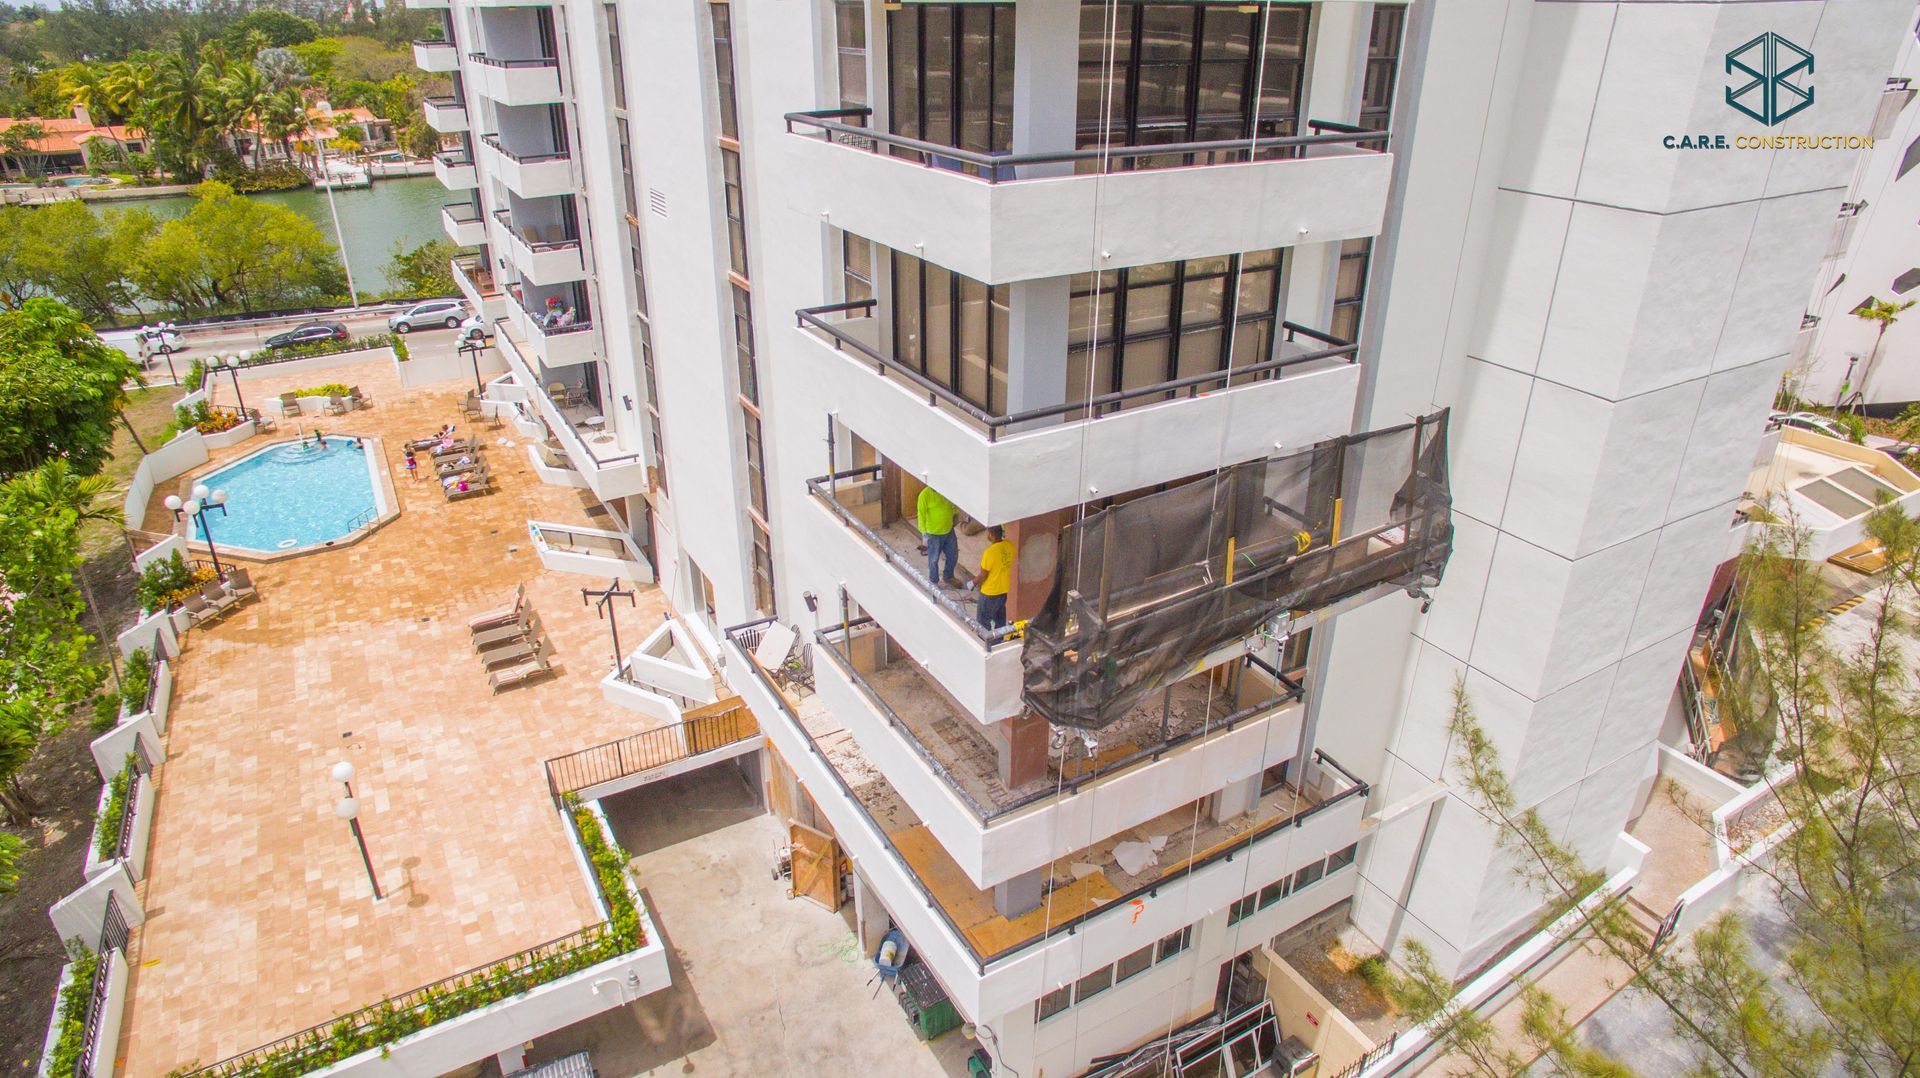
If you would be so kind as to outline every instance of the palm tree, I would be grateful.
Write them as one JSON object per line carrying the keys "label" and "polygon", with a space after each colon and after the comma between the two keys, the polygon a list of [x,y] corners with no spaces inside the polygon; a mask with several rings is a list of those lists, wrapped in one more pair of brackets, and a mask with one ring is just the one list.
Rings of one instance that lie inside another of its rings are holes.
{"label": "palm tree", "polygon": [[104,65],[76,62],[63,69],[60,75],[60,91],[74,105],[84,108],[96,122],[111,122],[121,118],[121,114],[111,107],[106,86],[108,70]]}
{"label": "palm tree", "polygon": [[1854,316],[1877,324],[1875,340],[1858,382],[1858,387],[1849,400],[1857,412],[1864,400],[1885,333],[1905,311],[1915,306],[1920,300],[1910,300],[1899,302],[1870,298],[1852,311]]}
{"label": "palm tree", "polygon": [[289,164],[294,162],[293,138],[307,130],[306,102],[295,86],[286,86],[270,94],[264,102],[260,115],[260,124],[263,137],[271,137],[276,140]]}
{"label": "palm tree", "polygon": [[255,67],[249,64],[237,64],[220,84],[224,100],[223,119],[228,133],[251,127],[253,134],[251,141],[252,167],[257,171],[260,167],[261,114],[272,91],[267,81]]}
{"label": "palm tree", "polygon": [[167,142],[169,155],[186,172],[204,171],[204,151],[216,100],[210,66],[201,64],[181,52],[166,55],[156,67],[149,96],[151,111],[150,124],[156,143]]}

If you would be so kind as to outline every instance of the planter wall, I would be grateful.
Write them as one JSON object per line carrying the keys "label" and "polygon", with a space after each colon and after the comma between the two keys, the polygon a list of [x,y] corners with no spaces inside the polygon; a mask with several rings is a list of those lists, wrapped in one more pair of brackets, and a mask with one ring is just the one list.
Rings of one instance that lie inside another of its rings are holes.
{"label": "planter wall", "polygon": [[128,529],[143,528],[148,505],[156,487],[206,462],[209,458],[205,438],[196,431],[189,430],[183,432],[142,459],[136,469],[129,486],[123,508],[123,522]]}
{"label": "planter wall", "polygon": [[[409,360],[402,362],[395,359],[395,368],[402,386],[408,388],[449,381],[472,381],[474,374],[474,363],[467,355],[456,350],[449,354],[423,356],[416,351]],[[496,349],[487,348],[478,353],[480,376],[484,380],[493,378],[506,371],[506,365]]]}
{"label": "planter wall", "polygon": [[210,450],[226,448],[240,443],[254,436],[256,432],[256,424],[250,419],[228,430],[201,436],[205,447]]}

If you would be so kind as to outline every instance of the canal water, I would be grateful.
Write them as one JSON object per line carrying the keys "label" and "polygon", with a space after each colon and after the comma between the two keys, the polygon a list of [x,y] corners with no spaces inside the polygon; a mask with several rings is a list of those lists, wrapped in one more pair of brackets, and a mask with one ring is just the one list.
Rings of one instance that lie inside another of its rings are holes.
{"label": "canal water", "polygon": [[[383,269],[392,256],[397,243],[404,251],[446,236],[439,219],[442,206],[455,198],[433,175],[374,180],[371,188],[336,191],[341,231],[354,282],[362,295],[392,288]],[[313,188],[248,196],[290,208],[315,221],[330,244],[337,244],[325,191]],[[108,213],[117,208],[142,208],[164,220],[183,216],[195,201],[188,195],[145,200],[100,204],[96,207]]]}

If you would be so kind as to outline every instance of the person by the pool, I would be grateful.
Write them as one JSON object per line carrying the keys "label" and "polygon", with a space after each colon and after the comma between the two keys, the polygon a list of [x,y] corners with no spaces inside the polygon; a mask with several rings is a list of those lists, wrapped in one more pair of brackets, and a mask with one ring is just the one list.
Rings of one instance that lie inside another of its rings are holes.
{"label": "person by the pool", "polygon": [[405,449],[405,466],[409,474],[410,478],[417,480],[418,476],[418,462],[416,458],[415,451],[411,448]]}

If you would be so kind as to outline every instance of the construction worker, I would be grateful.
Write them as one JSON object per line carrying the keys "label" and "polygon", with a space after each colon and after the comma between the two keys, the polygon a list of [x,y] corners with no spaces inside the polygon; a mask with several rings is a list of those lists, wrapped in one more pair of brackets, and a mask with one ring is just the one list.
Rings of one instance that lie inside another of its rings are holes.
{"label": "construction worker", "polygon": [[1002,526],[995,525],[988,528],[989,544],[983,552],[978,573],[971,583],[977,591],[977,619],[982,627],[991,630],[1002,628],[1007,624],[1007,605],[1015,557],[1015,547],[1006,540]]}
{"label": "construction worker", "polygon": [[956,508],[950,501],[928,485],[920,491],[917,501],[917,526],[922,538],[922,546],[927,558],[929,582],[936,586],[946,582],[959,586],[954,576],[958,561],[958,547],[955,526]]}

